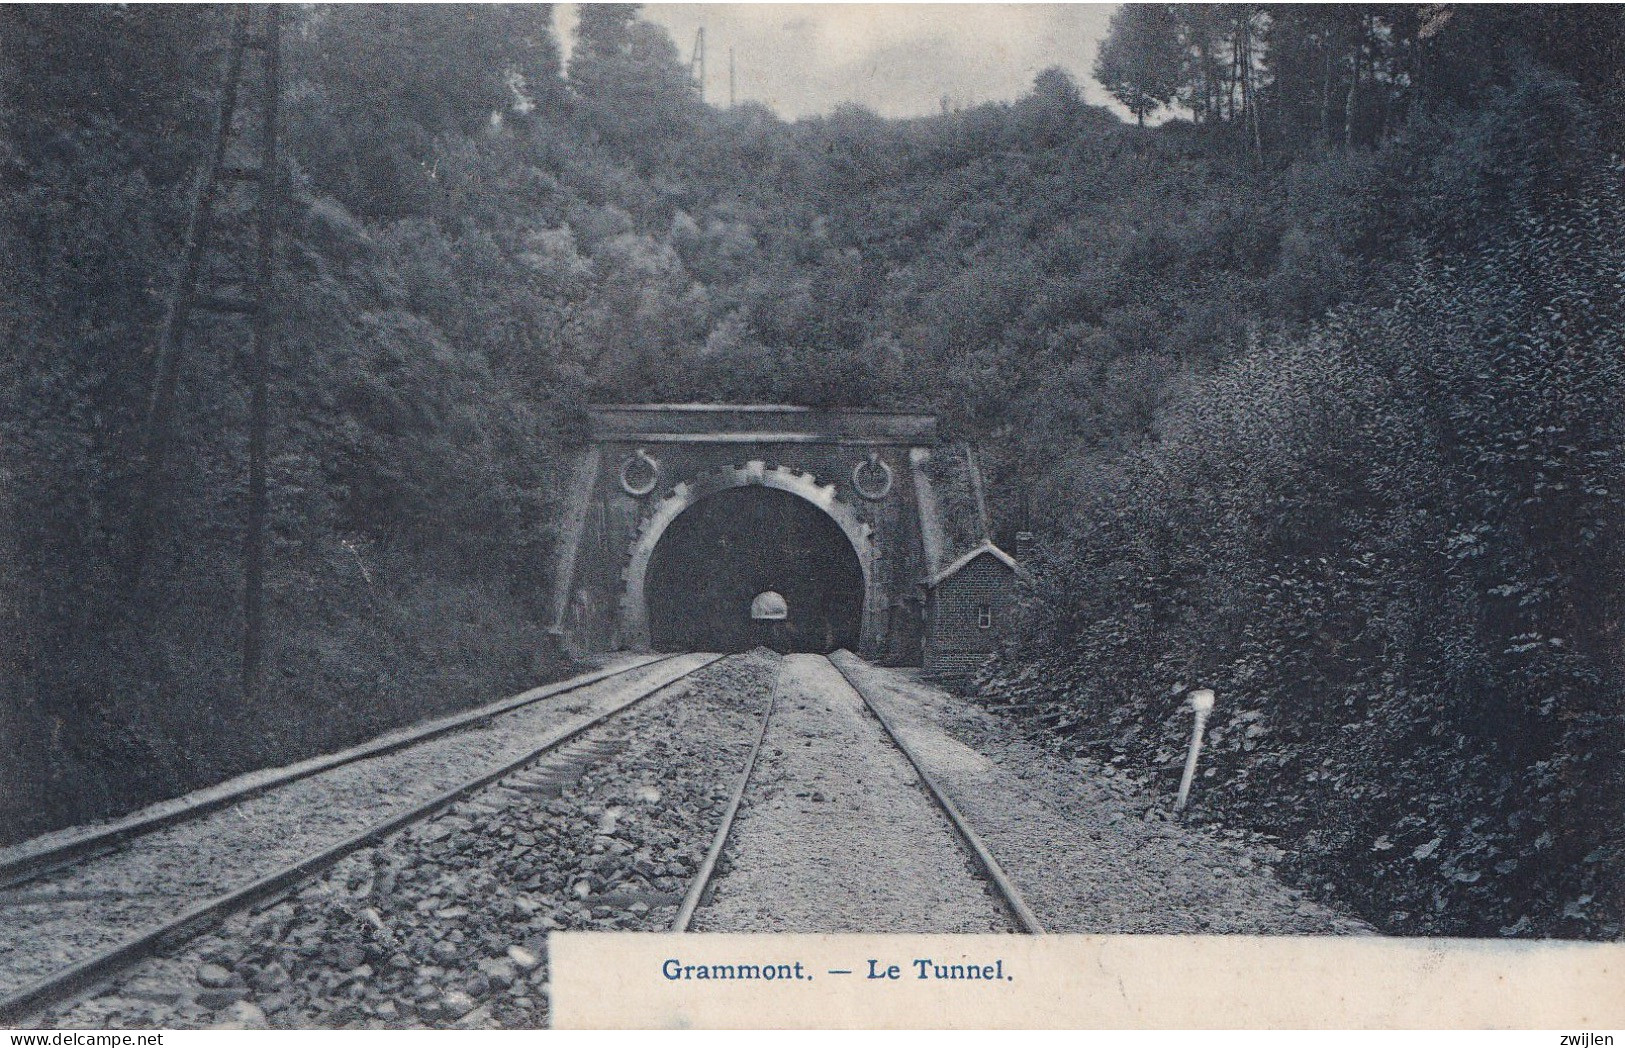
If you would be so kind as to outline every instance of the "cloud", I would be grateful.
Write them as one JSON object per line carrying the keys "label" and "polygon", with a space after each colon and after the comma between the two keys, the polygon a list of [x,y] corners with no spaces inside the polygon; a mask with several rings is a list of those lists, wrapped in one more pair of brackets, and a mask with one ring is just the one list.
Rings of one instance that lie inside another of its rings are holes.
{"label": "cloud", "polygon": [[[765,103],[787,118],[824,114],[843,103],[857,103],[892,118],[936,113],[943,97],[958,105],[1014,100],[1030,88],[1034,74],[1054,64],[1071,71],[1091,101],[1106,104],[1105,92],[1088,75],[1115,4],[646,4],[643,16],[667,28],[684,58],[689,57],[698,28],[704,26],[707,44],[706,97],[714,103],[727,103],[730,47],[734,53],[738,99]],[[561,12],[561,25],[573,21],[573,13]]]}

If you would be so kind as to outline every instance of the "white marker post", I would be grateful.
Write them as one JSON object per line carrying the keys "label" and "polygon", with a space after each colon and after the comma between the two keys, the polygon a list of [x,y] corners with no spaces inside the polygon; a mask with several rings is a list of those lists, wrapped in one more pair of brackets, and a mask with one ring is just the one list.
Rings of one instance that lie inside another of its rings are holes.
{"label": "white marker post", "polygon": [[1189,693],[1188,701],[1195,714],[1192,738],[1174,810],[1178,812],[1186,806],[1201,748],[1206,723],[1215,703],[1215,693],[1208,689],[1198,689]]}

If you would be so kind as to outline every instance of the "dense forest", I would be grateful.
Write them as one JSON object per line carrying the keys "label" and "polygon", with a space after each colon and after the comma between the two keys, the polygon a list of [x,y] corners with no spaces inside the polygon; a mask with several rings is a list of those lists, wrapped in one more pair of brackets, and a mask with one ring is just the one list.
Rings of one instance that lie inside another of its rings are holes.
{"label": "dense forest", "polygon": [[213,119],[229,15],[210,7],[0,8],[0,348],[7,368],[0,412],[1,841],[118,811],[265,764],[283,762],[566,671],[544,630],[554,530],[584,405],[595,400],[762,400],[922,407],[981,449],[1000,526],[1040,537],[1025,634],[982,674],[978,690],[1066,747],[1160,783],[1189,729],[1178,697],[1200,683],[1221,695],[1197,816],[1278,839],[1289,879],[1393,932],[1619,937],[1622,914],[1625,698],[1620,652],[1622,527],[1625,19],[1615,7],[1138,5],[1121,8],[1098,55],[1077,56],[1135,117],[1088,105],[1066,71],[1044,70],[1021,100],[890,121],[855,106],[788,124],[760,105],[703,105],[671,40],[630,5],[584,5],[566,65],[548,7],[290,7],[285,44],[286,163],[275,333],[269,648],[263,687],[245,698],[236,675],[246,400],[238,325],[200,327],[190,345],[156,549],[137,589],[119,585],[154,344]]}

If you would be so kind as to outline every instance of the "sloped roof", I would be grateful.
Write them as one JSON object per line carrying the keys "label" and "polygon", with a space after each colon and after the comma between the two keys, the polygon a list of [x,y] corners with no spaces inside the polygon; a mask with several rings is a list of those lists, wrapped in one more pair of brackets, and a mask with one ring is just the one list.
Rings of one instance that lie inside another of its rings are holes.
{"label": "sloped roof", "polygon": [[984,541],[965,553],[940,571],[926,579],[925,584],[928,588],[933,588],[943,581],[957,573],[981,556],[990,555],[1019,575],[1025,576],[1027,574],[1015,559],[990,541]]}

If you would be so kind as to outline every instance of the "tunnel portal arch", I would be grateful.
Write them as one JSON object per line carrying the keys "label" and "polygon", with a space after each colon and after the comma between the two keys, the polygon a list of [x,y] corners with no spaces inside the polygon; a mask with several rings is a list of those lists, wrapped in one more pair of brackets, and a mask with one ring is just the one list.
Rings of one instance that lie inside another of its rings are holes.
{"label": "tunnel portal arch", "polygon": [[778,651],[826,653],[860,646],[864,580],[856,549],[831,517],[806,499],[766,485],[743,485],[710,493],[677,515],[655,546],[646,575],[645,592],[652,650],[742,652],[761,645]]}
{"label": "tunnel portal arch", "polygon": [[[861,584],[841,584],[845,595],[862,586],[858,655],[905,665],[919,665],[924,654],[925,584],[962,552],[989,539],[975,456],[967,445],[940,445],[934,415],[876,408],[773,404],[589,404],[573,482],[558,517],[549,632],[562,652],[583,658],[611,651],[652,651],[650,574],[662,541],[686,512],[707,516],[698,506],[722,493],[753,487],[792,497],[795,514],[743,513],[738,521],[715,515],[741,548],[759,547],[779,527],[800,537],[779,543],[785,549],[839,550],[822,523],[828,520],[856,556]],[[729,551],[715,542],[690,542],[684,561],[701,568]],[[799,607],[808,607],[805,590],[786,594],[792,626]],[[669,603],[680,616],[690,593],[674,583]],[[714,583],[702,569],[689,572],[701,587]],[[772,499],[738,496],[743,507]],[[844,557],[825,556],[827,563],[848,563]]]}
{"label": "tunnel portal arch", "polygon": [[885,600],[877,584],[875,564],[877,554],[870,525],[864,522],[853,508],[838,498],[835,484],[820,484],[814,475],[782,466],[770,467],[761,459],[716,470],[676,485],[646,518],[633,544],[623,577],[624,585],[621,607],[625,643],[635,649],[649,649],[653,644],[649,600],[649,575],[663,538],[685,511],[720,493],[754,486],[785,492],[821,511],[842,533],[851,546],[862,575],[860,636],[869,637],[884,626]]}

